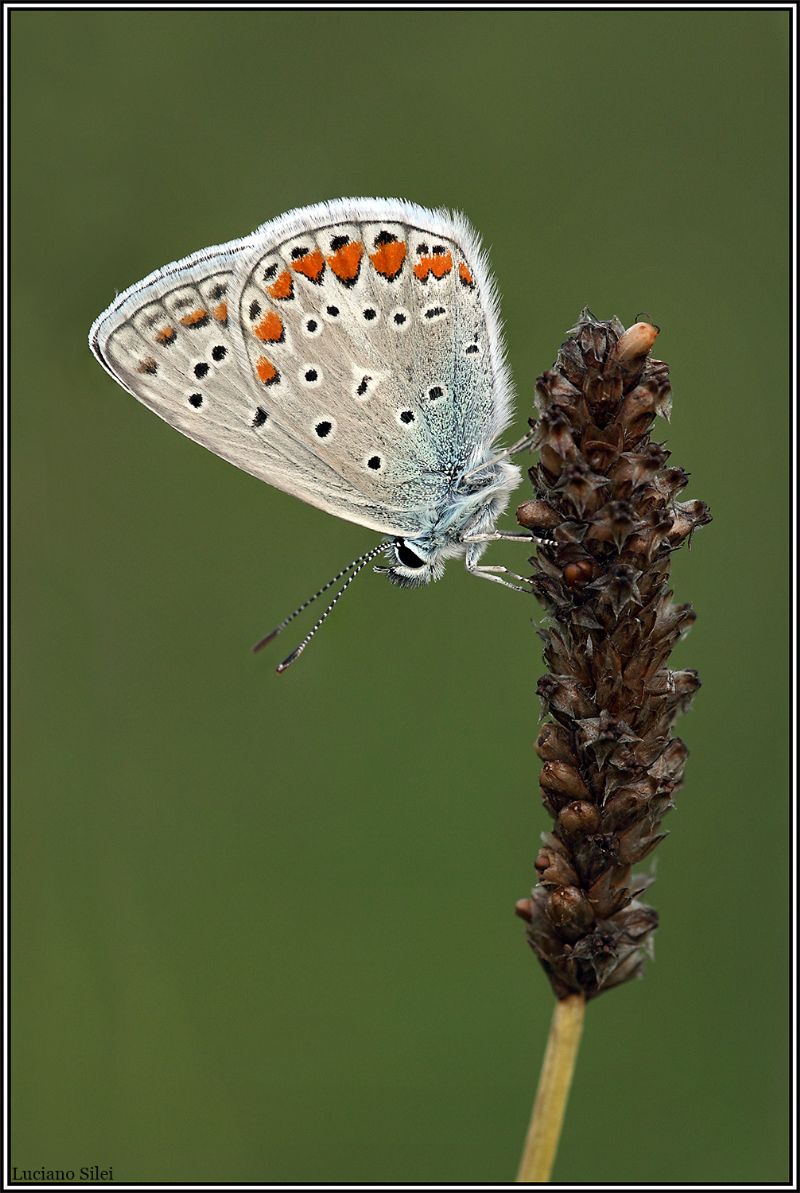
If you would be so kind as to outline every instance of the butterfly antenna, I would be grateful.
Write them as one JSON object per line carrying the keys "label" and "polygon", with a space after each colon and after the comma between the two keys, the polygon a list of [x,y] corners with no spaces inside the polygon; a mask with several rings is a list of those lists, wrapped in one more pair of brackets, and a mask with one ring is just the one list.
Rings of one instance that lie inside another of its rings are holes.
{"label": "butterfly antenna", "polygon": [[278,674],[284,672],[302,653],[325,621],[357,575],[366,567],[369,562],[385,549],[386,543],[381,543],[355,561],[350,566],[354,569],[347,577],[345,581],[333,597],[327,607],[302,641],[276,668]]}
{"label": "butterfly antenna", "polygon": [[253,654],[259,651],[278,636],[288,625],[302,613],[316,600],[355,567],[359,568],[371,560],[386,544],[381,544],[377,547],[358,557],[343,568],[317,591],[300,605],[282,621],[269,633],[257,642],[252,648]]}

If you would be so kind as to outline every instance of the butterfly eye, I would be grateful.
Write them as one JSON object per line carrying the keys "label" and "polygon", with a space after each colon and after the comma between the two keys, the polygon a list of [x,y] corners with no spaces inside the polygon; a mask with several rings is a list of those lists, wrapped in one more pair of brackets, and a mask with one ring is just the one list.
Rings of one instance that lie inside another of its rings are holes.
{"label": "butterfly eye", "polygon": [[403,566],[416,569],[425,566],[425,561],[418,556],[408,547],[403,539],[398,539],[395,543],[395,548],[398,560]]}

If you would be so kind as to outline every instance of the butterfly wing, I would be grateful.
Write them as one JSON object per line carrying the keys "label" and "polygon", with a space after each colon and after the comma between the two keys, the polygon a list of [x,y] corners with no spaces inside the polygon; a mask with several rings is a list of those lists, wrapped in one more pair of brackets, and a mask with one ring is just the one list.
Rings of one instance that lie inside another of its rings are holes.
{"label": "butterfly wing", "polygon": [[155,273],[123,294],[94,324],[89,341],[101,362],[126,389],[186,435],[250,473],[331,513],[389,534],[416,535],[433,525],[456,475],[484,459],[509,415],[509,394],[494,287],[475,234],[462,218],[395,200],[350,199],[300,209],[267,224],[247,238],[198,253]]}
{"label": "butterfly wing", "polygon": [[96,357],[121,386],[179,431],[250,474],[334,513],[347,498],[338,477],[312,454],[271,426],[267,435],[268,408],[251,393],[252,388],[236,357],[243,355],[229,314],[236,261],[251,247],[251,237],[196,253],[157,271],[127,290],[96,320],[90,332],[90,344]]}

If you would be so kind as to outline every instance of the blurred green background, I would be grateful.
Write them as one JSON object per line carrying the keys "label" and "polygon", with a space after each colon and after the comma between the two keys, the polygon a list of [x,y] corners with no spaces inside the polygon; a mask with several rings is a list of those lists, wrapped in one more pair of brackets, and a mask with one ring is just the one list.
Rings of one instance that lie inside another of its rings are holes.
{"label": "blurred green background", "polygon": [[716,518],[674,562],[677,599],[694,601],[700,619],[675,661],[699,668],[705,686],[679,729],[693,753],[650,896],[663,918],[648,976],[592,1004],[554,1179],[565,1182],[781,1181],[787,1178],[787,210],[788,12],[18,12],[12,14],[13,238],[13,1163],[19,1167],[113,1166],[115,1181],[506,1182],[515,1174],[553,1001],[511,908],[531,885],[538,833],[547,826],[536,793],[537,680],[542,666],[532,603],[450,569],[444,582],[411,594],[364,577],[299,666],[280,680],[272,673],[282,649],[253,658],[249,644],[375,537],[262,486],[183,438],[118,389],[89,356],[87,327],[116,292],[168,260],[237,235],[295,205],[346,194],[398,195],[463,208],[484,236],[500,281],[522,429],[533,387],[585,302],[601,317],[649,312],[663,326],[657,352],[673,366],[673,425],[657,429]]}

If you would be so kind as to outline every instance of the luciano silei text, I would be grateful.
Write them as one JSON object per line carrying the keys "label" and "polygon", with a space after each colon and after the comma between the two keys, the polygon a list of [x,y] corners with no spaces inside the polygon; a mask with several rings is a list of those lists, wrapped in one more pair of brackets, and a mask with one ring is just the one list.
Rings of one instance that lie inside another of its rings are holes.
{"label": "luciano silei text", "polygon": [[32,1182],[91,1181],[104,1182],[113,1180],[113,1167],[103,1168],[99,1164],[78,1169],[51,1169],[43,1167],[28,1169],[13,1167],[13,1173],[12,1180]]}

